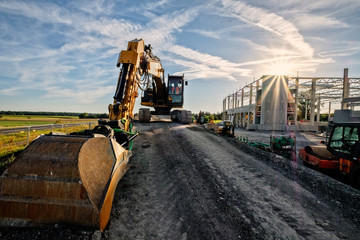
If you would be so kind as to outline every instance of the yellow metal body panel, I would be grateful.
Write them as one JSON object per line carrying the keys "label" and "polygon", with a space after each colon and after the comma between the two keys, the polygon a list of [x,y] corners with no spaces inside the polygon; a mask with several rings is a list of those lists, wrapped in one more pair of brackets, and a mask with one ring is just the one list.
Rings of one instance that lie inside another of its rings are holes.
{"label": "yellow metal body panel", "polygon": [[138,65],[140,61],[140,56],[137,52],[133,51],[121,51],[121,55],[120,53],[118,63],[128,63],[132,64],[136,66],[138,66]]}

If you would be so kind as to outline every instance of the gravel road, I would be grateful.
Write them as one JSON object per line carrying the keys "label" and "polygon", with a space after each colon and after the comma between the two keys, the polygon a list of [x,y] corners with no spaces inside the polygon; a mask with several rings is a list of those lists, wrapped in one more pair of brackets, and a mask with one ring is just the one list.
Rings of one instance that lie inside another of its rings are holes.
{"label": "gravel road", "polygon": [[0,236],[4,239],[48,239],[49,235],[53,239],[227,239],[360,239],[360,191],[343,184],[327,176],[275,155],[239,143],[235,140],[218,136],[196,125],[182,125],[174,123],[155,122],[147,124],[136,124],[136,128],[142,133],[135,141],[131,162],[132,166],[120,182],[116,193],[109,225],[104,234],[97,231],[59,226],[42,229],[1,229]]}

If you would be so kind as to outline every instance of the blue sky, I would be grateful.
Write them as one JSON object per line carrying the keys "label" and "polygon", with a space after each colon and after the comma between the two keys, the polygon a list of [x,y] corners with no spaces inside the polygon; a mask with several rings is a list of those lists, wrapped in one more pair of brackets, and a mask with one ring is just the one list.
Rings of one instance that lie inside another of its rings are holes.
{"label": "blue sky", "polygon": [[217,112],[222,110],[222,98],[263,75],[276,74],[284,74],[295,76],[298,70],[300,76],[314,76],[335,77],[342,76],[343,68],[349,67],[349,77],[360,77],[360,0],[286,0],[245,0],[241,1],[227,0],[196,0],[128,1],[124,0],[112,1],[34,1],[0,0],[0,110],[58,111],[104,113],[114,94],[119,70],[116,66],[119,51],[125,49],[128,41],[137,38],[143,38],[146,44],[152,44],[154,53],[161,59],[166,74],[183,73],[190,84],[185,88],[185,108],[197,112],[201,110]]}

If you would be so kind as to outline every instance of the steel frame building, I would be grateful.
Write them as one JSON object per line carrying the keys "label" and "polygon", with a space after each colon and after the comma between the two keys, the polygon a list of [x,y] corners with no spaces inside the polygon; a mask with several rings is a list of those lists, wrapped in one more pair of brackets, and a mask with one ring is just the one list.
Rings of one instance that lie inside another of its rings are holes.
{"label": "steel frame building", "polygon": [[[232,119],[237,126],[255,130],[311,130],[315,131],[320,124],[320,107],[326,103],[328,104],[328,116],[332,113],[331,105],[335,103],[340,103],[342,109],[346,109],[353,108],[360,105],[360,78],[348,78],[348,68],[345,67],[343,77],[302,77],[298,76],[294,77],[282,76],[263,76],[258,79],[227,96],[223,100],[223,119]],[[298,122],[298,106],[300,100],[305,100],[306,109],[310,108],[310,113],[308,117],[305,109],[305,122]],[[268,79],[279,79],[280,83],[275,84],[276,87],[266,88]],[[284,120],[272,122],[270,114],[274,118],[278,118],[279,114],[283,116]],[[315,108],[316,110],[316,123],[315,120]],[[278,92],[283,92],[287,97],[282,94]],[[279,106],[274,108],[274,104]]]}

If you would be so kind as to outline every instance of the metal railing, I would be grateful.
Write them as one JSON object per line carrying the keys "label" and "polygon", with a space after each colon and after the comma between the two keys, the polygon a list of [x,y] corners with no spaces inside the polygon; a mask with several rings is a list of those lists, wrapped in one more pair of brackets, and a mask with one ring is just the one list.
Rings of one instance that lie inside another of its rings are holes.
{"label": "metal railing", "polygon": [[21,141],[12,141],[4,144],[0,144],[3,146],[0,146],[0,150],[3,148],[7,148],[11,146],[28,146],[31,140],[31,134],[34,132],[39,131],[50,130],[50,132],[53,132],[57,130],[61,129],[61,132],[63,132],[67,135],[70,133],[69,130],[71,131],[71,127],[81,126],[82,130],[86,129],[90,129],[97,125],[97,121],[92,122],[71,123],[55,124],[47,124],[41,125],[25,126],[9,128],[1,128],[0,131],[0,135],[7,135],[21,133],[26,133],[26,140]]}

